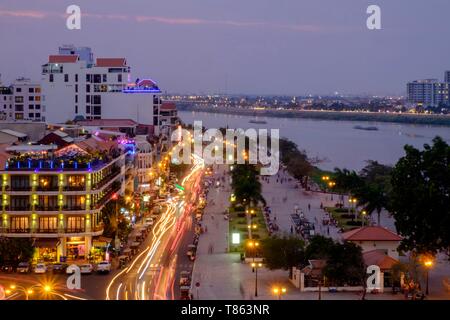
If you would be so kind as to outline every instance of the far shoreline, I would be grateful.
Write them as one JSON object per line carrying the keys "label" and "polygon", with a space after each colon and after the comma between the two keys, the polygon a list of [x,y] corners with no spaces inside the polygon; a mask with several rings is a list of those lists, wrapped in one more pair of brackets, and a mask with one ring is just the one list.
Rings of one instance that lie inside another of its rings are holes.
{"label": "far shoreline", "polygon": [[438,115],[395,113],[352,112],[340,111],[325,111],[303,110],[291,110],[247,109],[224,107],[200,106],[189,105],[180,103],[176,105],[179,111],[187,111],[226,114],[259,117],[292,118],[345,121],[358,121],[383,122],[424,125],[443,126],[450,127],[450,115]]}

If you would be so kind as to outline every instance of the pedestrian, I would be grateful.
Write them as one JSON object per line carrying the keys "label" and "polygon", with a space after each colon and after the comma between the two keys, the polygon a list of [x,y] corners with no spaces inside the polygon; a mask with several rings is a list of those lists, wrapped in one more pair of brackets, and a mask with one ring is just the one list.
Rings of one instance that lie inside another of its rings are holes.
{"label": "pedestrian", "polygon": [[308,208],[309,212],[311,208],[311,206],[312,205],[308,204]]}
{"label": "pedestrian", "polygon": [[323,209],[323,203],[321,201],[320,208],[321,209]]}
{"label": "pedestrian", "polygon": [[293,234],[293,227],[291,224],[290,229],[290,233]]}
{"label": "pedestrian", "polygon": [[327,234],[329,237],[330,233],[330,230],[328,225],[327,230]]}

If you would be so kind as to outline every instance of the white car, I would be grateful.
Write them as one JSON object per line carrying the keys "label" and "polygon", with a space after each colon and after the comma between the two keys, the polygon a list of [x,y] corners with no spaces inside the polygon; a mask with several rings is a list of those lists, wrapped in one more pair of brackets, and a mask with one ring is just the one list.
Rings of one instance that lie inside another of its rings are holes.
{"label": "white car", "polygon": [[107,261],[103,261],[97,264],[97,272],[100,273],[109,273],[111,270],[111,263]]}
{"label": "white car", "polygon": [[36,265],[34,269],[34,273],[40,274],[45,273],[46,273],[47,270],[47,266],[43,263],[40,263],[36,264]]}
{"label": "white car", "polygon": [[84,264],[80,266],[80,273],[83,274],[91,274],[93,270],[93,268],[92,264]]}

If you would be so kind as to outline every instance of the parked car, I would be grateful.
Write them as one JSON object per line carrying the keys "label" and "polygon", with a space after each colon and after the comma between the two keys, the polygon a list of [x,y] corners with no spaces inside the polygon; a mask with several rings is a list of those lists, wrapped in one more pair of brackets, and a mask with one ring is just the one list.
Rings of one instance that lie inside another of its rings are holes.
{"label": "parked car", "polygon": [[80,273],[83,274],[91,274],[93,270],[93,265],[91,264],[84,264],[80,266]]}
{"label": "parked car", "polygon": [[27,262],[20,262],[18,266],[16,271],[19,273],[29,273],[31,271],[30,264]]}
{"label": "parked car", "polygon": [[111,270],[111,263],[107,261],[103,261],[97,264],[97,272],[100,273],[109,273]]}
{"label": "parked car", "polygon": [[68,266],[67,264],[60,263],[57,263],[53,264],[53,273],[64,273],[66,270]]}
{"label": "parked car", "polygon": [[1,267],[1,271],[5,273],[10,273],[14,272],[14,268],[15,269],[13,265],[7,264],[6,265],[2,265]]}
{"label": "parked car", "polygon": [[34,273],[38,274],[42,274],[47,272],[47,266],[43,263],[40,263],[36,264],[36,265],[34,269]]}

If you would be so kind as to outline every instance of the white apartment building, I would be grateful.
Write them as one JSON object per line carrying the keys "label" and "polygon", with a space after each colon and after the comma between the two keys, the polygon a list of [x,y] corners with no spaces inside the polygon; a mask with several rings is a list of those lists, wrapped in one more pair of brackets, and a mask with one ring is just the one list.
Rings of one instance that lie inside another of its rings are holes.
{"label": "white apartment building", "polygon": [[92,120],[103,119],[130,119],[152,130],[155,134],[159,134],[159,108],[161,104],[161,91],[155,82],[149,79],[141,79],[131,80],[130,68],[125,58],[99,58],[95,59],[90,48],[84,47],[64,46],[59,48],[58,55],[50,55],[47,63],[42,66],[42,88],[43,94],[42,98],[47,122],[52,123],[63,123],[69,120],[80,119]]}
{"label": "white apartment building", "polygon": [[156,150],[154,150],[151,144],[147,141],[146,136],[137,135],[135,138],[136,151],[135,162],[137,185],[138,186],[137,191],[140,193],[151,190],[150,189],[152,178],[152,166],[156,158]]}
{"label": "white apartment building", "polygon": [[23,120],[42,121],[44,120],[42,112],[41,101],[41,86],[37,83],[32,82],[30,79],[24,78],[18,78],[9,86],[0,86],[0,120]]}

